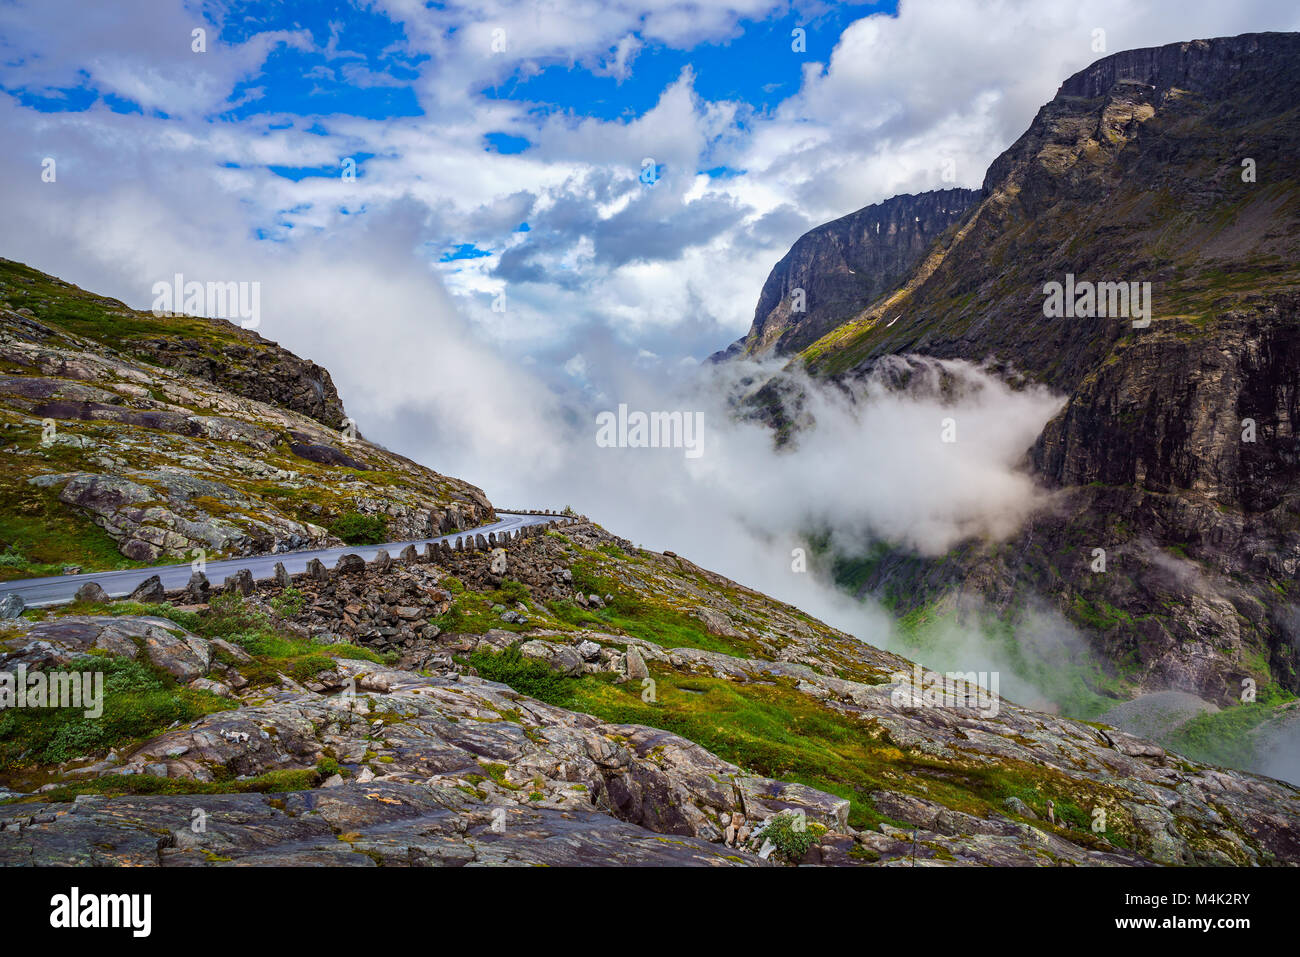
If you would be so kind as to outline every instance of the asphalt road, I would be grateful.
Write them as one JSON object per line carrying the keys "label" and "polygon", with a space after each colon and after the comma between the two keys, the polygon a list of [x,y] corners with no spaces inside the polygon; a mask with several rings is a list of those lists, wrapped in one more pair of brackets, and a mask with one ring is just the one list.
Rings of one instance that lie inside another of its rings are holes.
{"label": "asphalt road", "polygon": [[[368,562],[382,549],[395,556],[409,543],[421,548],[428,543],[454,540],[465,535],[508,531],[556,520],[556,515],[517,515],[499,512],[500,521],[477,528],[439,537],[369,546],[346,546],[330,549],[297,551],[208,562],[205,572],[214,589],[242,569],[250,569],[255,579],[271,578],[276,562],[283,562],[290,575],[304,572],[309,561],[316,558],[331,569],[343,554],[357,554]],[[141,583],[153,575],[159,575],[165,590],[184,588],[193,572],[189,563],[174,565],[14,580],[0,584],[0,597],[10,593],[19,593],[28,607],[39,607],[70,602],[82,584],[95,580],[112,598],[126,597]]]}

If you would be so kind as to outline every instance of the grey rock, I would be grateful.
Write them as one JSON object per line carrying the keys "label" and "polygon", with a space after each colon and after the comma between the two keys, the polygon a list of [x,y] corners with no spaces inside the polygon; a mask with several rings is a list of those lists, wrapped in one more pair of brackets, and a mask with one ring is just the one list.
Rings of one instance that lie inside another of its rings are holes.
{"label": "grey rock", "polygon": [[244,597],[251,596],[255,589],[255,583],[250,569],[240,569],[225,582],[224,590],[230,593],[236,593]]}
{"label": "grey rock", "polygon": [[147,604],[153,604],[162,603],[166,598],[165,590],[158,575],[153,575],[146,579],[130,593],[129,600]]}
{"label": "grey rock", "polygon": [[649,677],[648,669],[640,652],[635,646],[629,645],[625,655],[625,666],[624,673],[629,680],[639,680]]}
{"label": "grey rock", "polygon": [[110,602],[110,598],[103,588],[96,582],[91,581],[81,585],[74,597],[74,601],[81,603],[94,603],[98,604]]}
{"label": "grey rock", "polygon": [[25,602],[21,595],[12,592],[0,597],[0,620],[17,618],[21,616],[25,608]]}

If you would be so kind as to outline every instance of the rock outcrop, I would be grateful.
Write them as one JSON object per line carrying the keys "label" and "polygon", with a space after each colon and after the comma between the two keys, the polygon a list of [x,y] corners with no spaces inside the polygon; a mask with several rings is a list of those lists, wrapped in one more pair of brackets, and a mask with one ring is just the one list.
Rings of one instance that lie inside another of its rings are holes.
{"label": "rock outcrop", "polygon": [[[893,197],[806,232],[774,267],[764,284],[750,331],[730,353],[756,357],[797,353],[895,287],[921,260],[934,241],[979,199],[979,191],[957,188]],[[715,359],[728,357],[720,352]]]}
{"label": "rock outcrop", "polygon": [[0,490],[13,510],[51,522],[74,522],[76,533],[54,541],[34,532],[25,539],[0,542],[0,549],[20,553],[33,567],[72,563],[101,568],[106,541],[129,560],[146,563],[165,557],[191,559],[196,549],[211,558],[340,545],[357,532],[396,540],[422,538],[480,524],[492,514],[491,504],[477,487],[432,471],[344,429],[342,406],[326,371],[229,323],[192,317],[154,317],[96,297],[16,263],[0,259],[0,455],[4,475]]}

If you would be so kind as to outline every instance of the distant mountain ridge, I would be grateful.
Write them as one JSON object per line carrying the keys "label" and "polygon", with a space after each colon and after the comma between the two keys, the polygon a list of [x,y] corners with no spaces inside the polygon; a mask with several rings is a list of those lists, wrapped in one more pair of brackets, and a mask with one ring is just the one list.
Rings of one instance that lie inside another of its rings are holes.
{"label": "distant mountain ridge", "polygon": [[[1129,692],[1172,687],[1224,703],[1237,700],[1243,680],[1300,692],[1297,568],[1300,558],[1300,168],[1300,34],[1259,33],[1115,53],[1068,78],[1022,136],[991,164],[976,201],[933,240],[918,262],[874,299],[791,356],[816,377],[851,380],[869,371],[882,357],[910,353],[991,363],[1013,380],[1045,383],[1070,398],[1029,450],[1030,469],[1056,493],[1052,512],[1037,515],[1008,543],[967,542],[937,561],[889,548],[858,565],[851,587],[883,599],[900,613],[941,614],[969,603],[1010,613],[1043,596],[1087,634]],[[1129,315],[1054,320],[1043,315],[1044,285],[1069,275],[1096,282],[1151,282],[1155,309],[1150,327],[1136,329]],[[770,406],[783,391],[766,382],[751,395],[751,403]],[[1093,573],[1089,557],[1095,547],[1107,550],[1107,573]],[[747,341],[762,341],[765,326],[757,319]]]}
{"label": "distant mountain ridge", "polygon": [[806,232],[772,270],[762,288],[751,332],[714,359],[740,354],[753,357],[771,354],[784,355],[800,351],[847,318],[856,314],[904,278],[923,256],[935,239],[979,199],[980,191],[954,188],[892,197]]}

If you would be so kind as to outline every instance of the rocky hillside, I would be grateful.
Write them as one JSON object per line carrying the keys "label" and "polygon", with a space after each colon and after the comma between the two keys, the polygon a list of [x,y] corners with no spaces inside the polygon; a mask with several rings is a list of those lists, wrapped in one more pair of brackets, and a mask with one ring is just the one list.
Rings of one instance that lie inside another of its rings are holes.
{"label": "rocky hillside", "polygon": [[[0,806],[0,864],[244,864],[415,865],[484,863],[750,865],[808,863],[835,865],[1300,864],[1300,791],[1282,783],[1201,765],[1114,729],[1039,714],[993,697],[978,702],[960,678],[946,683],[952,701],[934,696],[933,675],[672,554],[645,552],[591,524],[575,520],[490,550],[429,549],[279,580],[241,581],[197,606],[182,592],[151,605],[95,602],[92,590],[57,614],[31,613],[0,630],[0,669],[106,669],[120,697],[109,694],[102,720],[15,710],[0,714],[0,766],[10,802]],[[395,640],[356,624],[360,617],[388,615],[416,623]]]}
{"label": "rocky hillside", "polygon": [[72,565],[87,571],[192,558],[195,548],[214,558],[320,546],[417,538],[483,523],[493,510],[479,488],[438,474],[354,435],[327,371],[230,322],[183,316],[159,318],[91,294],[14,262],[0,262],[0,579],[55,574]]}
{"label": "rocky hillside", "polygon": [[979,190],[949,189],[914,195],[903,195],[864,208],[807,232],[772,270],[763,286],[750,332],[714,359],[723,359],[738,355],[753,357],[796,353],[862,310],[900,282],[919,263],[933,242],[980,198]]}
{"label": "rocky hillside", "polygon": [[[853,563],[852,587],[884,599],[911,623],[940,621],[973,607],[1011,619],[1042,597],[1086,634],[1109,666],[1098,686],[1110,695],[1178,688],[1222,706],[1238,702],[1247,679],[1279,701],[1300,690],[1295,573],[1300,556],[1295,422],[1300,371],[1300,166],[1300,34],[1252,34],[1114,54],[1065,81],[1027,130],[988,170],[978,201],[928,248],[922,262],[865,308],[799,352],[799,360],[816,375],[849,384],[889,356],[912,354],[984,362],[1014,382],[1041,381],[1069,398],[1029,451],[1028,466],[1055,494],[1051,506],[1007,543],[967,542],[947,556],[929,559],[886,547]],[[1046,284],[1077,282],[1150,283],[1151,322],[1134,313],[1054,318],[1045,313]],[[1104,572],[1094,550],[1105,549]]]}

